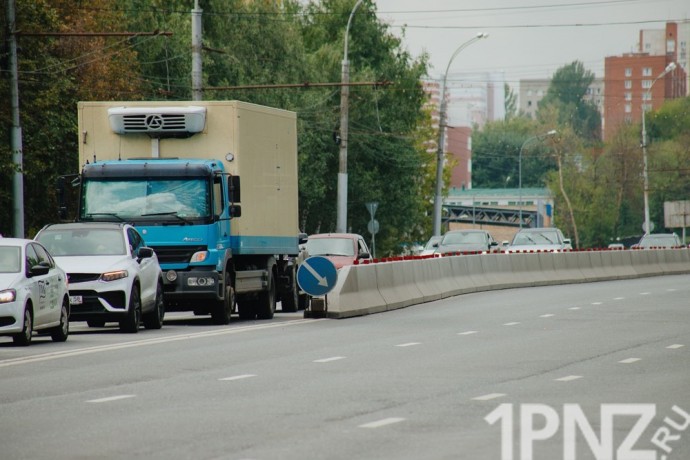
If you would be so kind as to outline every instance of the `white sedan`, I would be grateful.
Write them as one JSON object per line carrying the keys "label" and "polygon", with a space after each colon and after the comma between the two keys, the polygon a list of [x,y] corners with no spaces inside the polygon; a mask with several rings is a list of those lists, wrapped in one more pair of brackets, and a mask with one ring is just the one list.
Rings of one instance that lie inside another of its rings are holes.
{"label": "white sedan", "polygon": [[66,273],[56,265],[55,261],[42,245],[32,240],[13,238],[0,238],[0,335],[12,337],[15,344],[22,345],[30,345],[34,331],[49,333],[55,342],[64,342],[69,334],[69,321],[70,307],[68,293],[68,285]]}
{"label": "white sedan", "polygon": [[123,332],[137,333],[142,322],[147,329],[160,329],[163,323],[164,313],[162,272],[156,255],[152,249],[146,246],[142,237],[133,226],[123,223],[73,223],[69,224],[53,224],[45,227],[34,237],[50,250],[58,264],[67,272],[69,279],[69,294],[72,307],[70,321],[86,321],[90,327],[102,327],[107,322],[117,321]]}

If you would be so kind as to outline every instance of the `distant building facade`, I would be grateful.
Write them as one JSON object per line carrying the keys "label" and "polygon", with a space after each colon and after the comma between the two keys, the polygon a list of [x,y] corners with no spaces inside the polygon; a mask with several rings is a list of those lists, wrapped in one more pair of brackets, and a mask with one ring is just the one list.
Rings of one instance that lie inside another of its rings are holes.
{"label": "distant building facade", "polygon": [[[521,79],[519,85],[519,112],[528,116],[535,120],[539,104],[546,94],[551,83],[551,79]],[[587,90],[583,100],[591,102],[595,105],[602,115],[604,108],[605,87],[604,78],[595,78]]]}

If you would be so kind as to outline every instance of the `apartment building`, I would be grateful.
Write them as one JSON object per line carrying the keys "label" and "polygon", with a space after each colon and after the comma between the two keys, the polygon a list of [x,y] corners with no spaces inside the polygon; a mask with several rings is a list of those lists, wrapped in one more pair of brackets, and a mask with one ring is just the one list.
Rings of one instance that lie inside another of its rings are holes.
{"label": "apartment building", "polygon": [[[546,94],[551,83],[551,79],[521,79],[519,85],[519,103],[518,101],[519,112],[535,119],[539,104]],[[583,100],[592,102],[596,106],[600,113],[603,113],[604,107],[604,78],[595,78],[587,90]]]}

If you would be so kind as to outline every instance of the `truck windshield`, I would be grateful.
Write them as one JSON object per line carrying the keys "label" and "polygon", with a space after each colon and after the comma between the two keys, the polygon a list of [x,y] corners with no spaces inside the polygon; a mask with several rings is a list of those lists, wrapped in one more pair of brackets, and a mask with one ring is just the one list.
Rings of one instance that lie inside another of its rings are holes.
{"label": "truck windshield", "polygon": [[103,216],[114,216],[123,220],[149,216],[163,217],[168,216],[175,220],[209,217],[210,213],[210,196],[208,183],[204,178],[164,179],[149,179],[131,180],[89,180],[84,183],[82,207],[82,218],[95,218]]}

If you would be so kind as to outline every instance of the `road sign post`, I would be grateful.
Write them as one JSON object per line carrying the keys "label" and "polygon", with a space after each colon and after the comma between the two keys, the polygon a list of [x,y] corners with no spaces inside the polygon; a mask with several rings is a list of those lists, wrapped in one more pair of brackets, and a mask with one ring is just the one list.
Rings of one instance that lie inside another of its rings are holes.
{"label": "road sign post", "polygon": [[[309,295],[313,297],[324,297],[324,300],[318,299],[312,299],[312,306],[316,303],[321,304],[325,307],[318,312],[325,314],[327,310],[327,301],[326,294],[334,288],[337,281],[337,271],[334,264],[330,260],[325,257],[319,256],[314,256],[306,259],[300,266],[297,272],[297,280],[301,289]],[[305,311],[305,317],[312,316],[316,316],[314,307],[311,312]]]}

